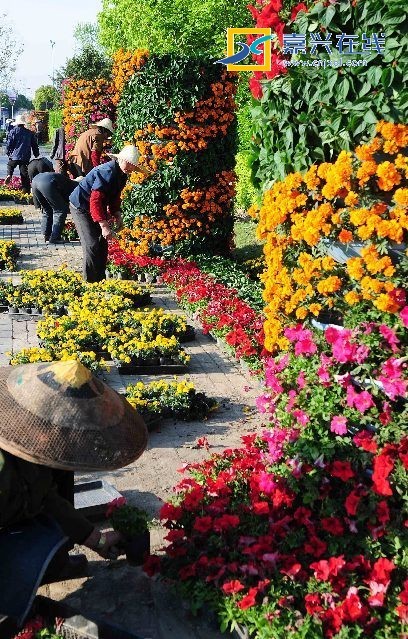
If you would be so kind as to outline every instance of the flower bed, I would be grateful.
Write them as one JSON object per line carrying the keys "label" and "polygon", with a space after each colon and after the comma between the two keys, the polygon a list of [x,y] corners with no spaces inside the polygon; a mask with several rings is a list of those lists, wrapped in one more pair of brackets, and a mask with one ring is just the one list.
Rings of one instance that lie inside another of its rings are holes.
{"label": "flower bed", "polygon": [[20,253],[20,249],[19,249],[14,241],[4,240],[0,240],[0,271],[15,271],[17,264],[17,259]]}
{"label": "flower bed", "polygon": [[20,224],[24,222],[21,210],[10,208],[0,208],[0,225],[9,224]]}
{"label": "flower bed", "polygon": [[[399,311],[398,292],[406,274],[407,258],[402,251],[399,259],[393,259],[386,253],[391,243],[406,242],[408,229],[406,176],[408,167],[407,158],[402,154],[408,143],[408,126],[379,123],[377,128],[379,133],[370,143],[357,148],[354,158],[351,153],[342,152],[334,163],[311,167],[305,175],[291,174],[266,192],[260,214],[258,235],[266,241],[264,249],[267,270],[263,277],[267,305],[266,340],[265,345],[270,351],[288,346],[282,334],[286,322],[317,315],[323,310],[335,309],[344,313],[360,302],[387,314]],[[354,242],[364,242],[360,257],[354,257],[342,265],[327,254],[328,246],[335,240],[350,246]]]}
{"label": "flower bed", "polygon": [[260,409],[272,415],[272,427],[260,436],[245,435],[243,448],[227,451],[201,463],[188,465],[188,476],[179,484],[174,501],[162,507],[161,518],[168,530],[166,556],[152,557],[145,567],[150,574],[156,570],[178,582],[182,591],[196,606],[207,605],[218,609],[223,628],[242,623],[255,637],[276,638],[358,637],[361,632],[377,637],[399,636],[408,621],[408,586],[404,550],[408,542],[408,514],[404,501],[408,485],[408,440],[405,426],[408,414],[408,402],[400,406],[408,387],[407,361],[399,356],[406,351],[407,306],[392,328],[369,323],[354,331],[329,329],[313,338],[312,332],[299,326],[285,330],[291,347],[286,355],[267,361],[266,376],[269,393],[261,398]]}
{"label": "flower bed", "polygon": [[[222,340],[233,355],[247,363],[251,369],[261,372],[263,358],[267,354],[263,347],[263,325],[264,317],[252,307],[251,303],[255,306],[257,288],[252,288],[249,281],[243,274],[244,282],[240,282],[243,298],[245,289],[251,291],[251,298],[249,304],[239,298],[239,291],[219,283],[213,275],[203,273],[194,262],[182,259],[172,260],[150,258],[155,267],[161,270],[161,280],[175,291],[178,303],[201,322],[205,332],[210,332],[213,336]],[[124,251],[114,243],[110,249],[110,259],[128,272],[132,272],[142,264],[144,269],[150,263],[149,258],[138,256]],[[219,263],[219,271],[223,270],[226,279],[226,269],[222,269]]]}
{"label": "flower bed", "polygon": [[129,402],[144,416],[148,418],[161,418],[172,417],[186,421],[206,419],[210,413],[218,407],[215,399],[207,397],[204,393],[197,392],[194,386],[191,382],[180,380],[169,382],[161,380],[145,384],[141,381],[126,387],[126,396]]}

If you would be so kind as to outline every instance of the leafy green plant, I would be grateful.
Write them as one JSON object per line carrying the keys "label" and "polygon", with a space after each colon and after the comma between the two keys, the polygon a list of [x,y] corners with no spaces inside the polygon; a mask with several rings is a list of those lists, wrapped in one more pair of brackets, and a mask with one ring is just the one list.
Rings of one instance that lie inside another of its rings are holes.
{"label": "leafy green plant", "polygon": [[[331,160],[343,149],[350,150],[372,133],[377,120],[405,122],[408,114],[408,95],[404,79],[407,75],[408,59],[407,51],[408,37],[399,27],[407,18],[407,9],[399,0],[355,2],[345,1],[333,4],[318,2],[307,12],[300,11],[290,29],[297,33],[321,32],[322,38],[331,32],[334,47],[336,34],[360,34],[385,33],[385,55],[373,52],[365,58],[366,66],[333,68],[305,67],[290,67],[288,73],[264,82],[262,99],[252,110],[254,125],[254,138],[252,165],[256,186],[265,188],[277,179],[282,179],[288,172],[306,169],[311,163]],[[319,59],[328,61],[330,57],[324,50],[319,52]],[[314,59],[309,54],[296,56],[299,61]]]}
{"label": "leafy green plant", "polygon": [[106,514],[114,530],[121,533],[126,538],[131,538],[149,529],[149,517],[146,511],[138,508],[127,503],[125,497],[114,499],[108,506]]}

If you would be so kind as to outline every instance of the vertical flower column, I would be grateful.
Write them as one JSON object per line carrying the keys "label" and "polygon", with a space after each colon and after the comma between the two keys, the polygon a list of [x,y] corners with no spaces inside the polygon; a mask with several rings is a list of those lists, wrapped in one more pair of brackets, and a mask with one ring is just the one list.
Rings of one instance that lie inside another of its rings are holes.
{"label": "vertical flower column", "polygon": [[118,106],[117,133],[116,143],[118,147],[125,142],[133,142],[139,147],[144,165],[154,173],[148,180],[134,173],[124,195],[123,209],[125,222],[128,228],[123,231],[120,241],[122,247],[139,255],[171,254],[186,255],[204,252],[228,253],[232,227],[232,202],[234,194],[235,175],[233,171],[235,147],[235,82],[232,75],[210,61],[168,56],[151,56],[126,85]]}

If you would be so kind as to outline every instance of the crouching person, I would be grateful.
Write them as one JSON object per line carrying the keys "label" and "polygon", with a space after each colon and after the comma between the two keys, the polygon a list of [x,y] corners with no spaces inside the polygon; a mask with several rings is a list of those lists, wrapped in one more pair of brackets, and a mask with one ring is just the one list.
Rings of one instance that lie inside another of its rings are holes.
{"label": "crouching person", "polygon": [[61,235],[69,209],[69,197],[78,184],[77,180],[73,180],[60,173],[49,172],[37,174],[33,179],[31,186],[34,203],[35,207],[42,209],[42,232],[44,237],[44,241],[54,244],[61,242]]}

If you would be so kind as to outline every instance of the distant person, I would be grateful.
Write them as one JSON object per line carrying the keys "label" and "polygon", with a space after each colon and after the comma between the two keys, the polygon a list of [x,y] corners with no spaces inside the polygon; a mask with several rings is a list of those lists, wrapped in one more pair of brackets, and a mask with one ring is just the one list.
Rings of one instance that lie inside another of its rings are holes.
{"label": "distant person", "polygon": [[72,180],[63,174],[51,172],[40,173],[34,177],[31,187],[35,206],[41,209],[42,213],[42,232],[44,237],[44,241],[53,244],[59,244],[62,240],[61,236],[69,209],[69,197],[73,191],[78,185],[78,181]]}
{"label": "distant person", "polygon": [[35,124],[35,128],[36,134],[35,132],[38,146],[43,140],[43,136],[44,126],[41,120],[36,120],[34,124]]}
{"label": "distant person", "polygon": [[96,122],[86,131],[81,134],[78,139],[73,150],[70,155],[70,160],[69,169],[73,177],[84,176],[88,174],[92,169],[100,164],[104,141],[108,139],[114,133],[112,121],[108,118],[105,118],[100,121]]}
{"label": "distant person", "polygon": [[55,162],[55,171],[58,173],[67,174],[67,169],[65,157],[65,131],[63,126],[60,126],[55,132],[52,151],[50,156]]}
{"label": "distant person", "polygon": [[14,127],[14,120],[10,118],[9,118],[5,120],[6,127],[5,125],[6,139],[12,130]]}
{"label": "distant person", "polygon": [[114,159],[91,170],[72,193],[70,197],[70,211],[81,242],[83,254],[83,277],[86,282],[97,282],[104,279],[107,261],[108,247],[107,241],[112,237],[112,232],[109,217],[114,219],[119,229],[122,225],[122,219],[120,211],[121,193],[126,183],[128,175],[137,170],[147,177],[152,174],[138,165],[140,156],[137,148],[132,145],[126,145],[119,153],[111,155]]}
{"label": "distant person", "polygon": [[15,122],[15,126],[8,136],[6,148],[6,152],[9,157],[7,168],[7,175],[5,179],[5,184],[8,184],[12,178],[15,167],[19,167],[23,193],[30,193],[30,181],[28,173],[28,166],[32,151],[36,159],[39,155],[39,148],[35,136],[30,130],[26,128],[26,123],[23,116],[17,116]]}

